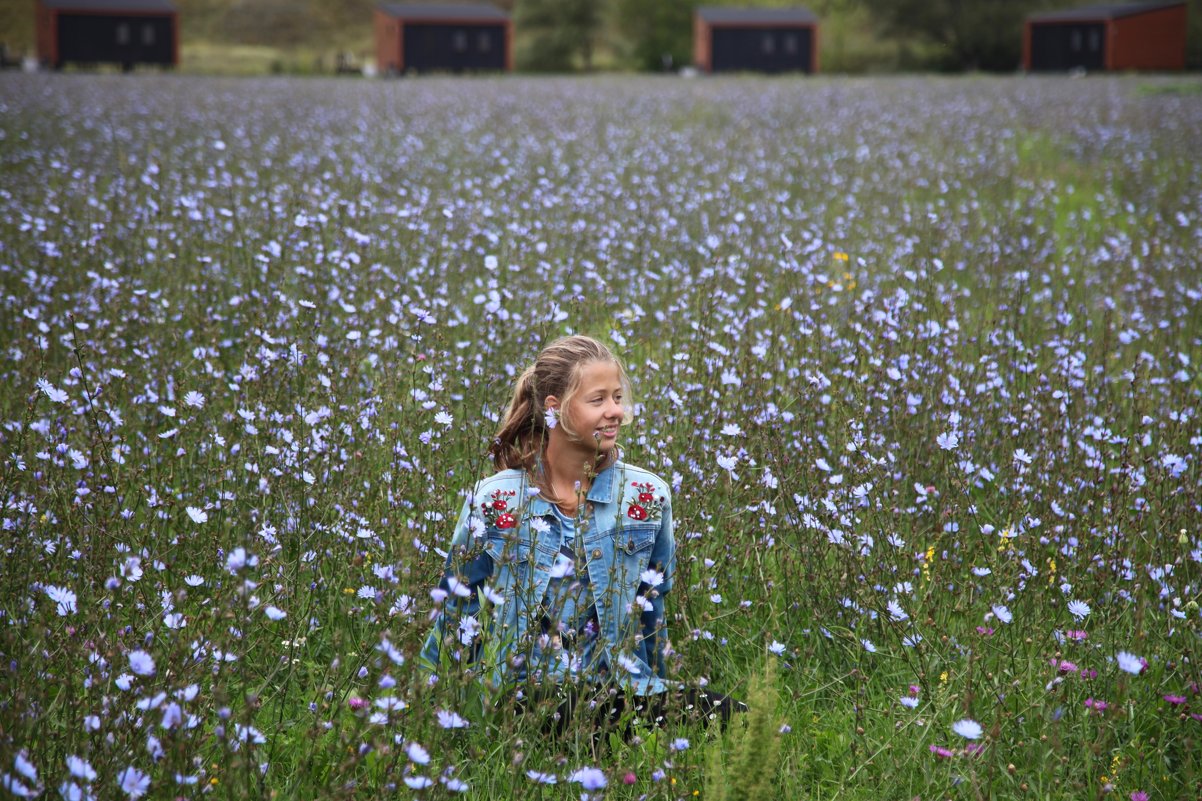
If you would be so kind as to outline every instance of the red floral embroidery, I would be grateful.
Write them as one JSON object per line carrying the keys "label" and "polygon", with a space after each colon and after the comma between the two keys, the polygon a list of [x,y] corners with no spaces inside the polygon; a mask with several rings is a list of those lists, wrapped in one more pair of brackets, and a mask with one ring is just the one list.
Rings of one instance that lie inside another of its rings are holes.
{"label": "red floral embroidery", "polygon": [[481,506],[482,515],[486,523],[499,529],[508,529],[517,526],[517,519],[509,507],[509,500],[516,496],[516,490],[497,490],[490,494],[490,499],[485,501]]}
{"label": "red floral embroidery", "polygon": [[659,520],[662,515],[662,510],[665,500],[664,496],[656,496],[654,492],[655,488],[653,484],[649,483],[632,482],[632,486],[637,490],[637,501],[629,503],[627,510],[627,516],[634,521]]}

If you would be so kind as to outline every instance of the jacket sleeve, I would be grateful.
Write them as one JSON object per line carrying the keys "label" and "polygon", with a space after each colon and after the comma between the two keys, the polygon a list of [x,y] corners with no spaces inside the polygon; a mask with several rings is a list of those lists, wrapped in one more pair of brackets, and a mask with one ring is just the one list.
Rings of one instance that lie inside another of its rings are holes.
{"label": "jacket sleeve", "polygon": [[664,578],[657,588],[649,588],[647,595],[652,607],[643,611],[640,618],[642,639],[640,651],[645,662],[651,666],[659,677],[666,678],[666,651],[668,647],[667,621],[664,595],[670,591],[673,585],[675,562],[675,547],[672,510],[670,490],[664,489],[664,504],[661,511],[661,524],[650,556],[649,567],[662,573]]}
{"label": "jacket sleeve", "polygon": [[476,493],[474,488],[472,494],[467,497],[458,518],[447,555],[443,574],[438,587],[444,597],[436,603],[438,610],[433,627],[425,641],[419,662],[428,670],[437,671],[444,655],[443,650],[445,645],[453,646],[452,658],[467,662],[473,661],[477,645],[474,635],[480,604],[478,590],[490,579],[493,569],[493,560],[486,552],[476,547],[472,536],[474,505]]}

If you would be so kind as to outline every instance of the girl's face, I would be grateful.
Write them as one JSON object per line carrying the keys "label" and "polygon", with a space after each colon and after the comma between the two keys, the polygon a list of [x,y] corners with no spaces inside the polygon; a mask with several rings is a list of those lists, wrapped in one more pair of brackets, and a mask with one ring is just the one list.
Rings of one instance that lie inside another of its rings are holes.
{"label": "girl's face", "polygon": [[[577,387],[565,409],[560,410],[580,439],[579,447],[606,453],[613,448],[617,441],[618,431],[624,418],[623,389],[619,368],[615,363],[606,361],[593,361],[583,367]],[[551,436],[567,436],[559,426],[551,431]],[[553,397],[548,397],[547,405],[558,405]]]}

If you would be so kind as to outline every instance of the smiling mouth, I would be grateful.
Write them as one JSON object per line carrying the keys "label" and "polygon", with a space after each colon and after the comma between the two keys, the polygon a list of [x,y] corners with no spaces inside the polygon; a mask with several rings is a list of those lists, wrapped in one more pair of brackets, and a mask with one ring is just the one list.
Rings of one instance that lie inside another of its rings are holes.
{"label": "smiling mouth", "polygon": [[611,426],[597,429],[596,432],[599,437],[616,437],[619,426]]}

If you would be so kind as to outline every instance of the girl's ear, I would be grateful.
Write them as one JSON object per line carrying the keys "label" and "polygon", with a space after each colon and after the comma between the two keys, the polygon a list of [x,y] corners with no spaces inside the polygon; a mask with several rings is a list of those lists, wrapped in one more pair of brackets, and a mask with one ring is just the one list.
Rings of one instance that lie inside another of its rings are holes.
{"label": "girl's ear", "polygon": [[559,407],[559,400],[556,396],[550,395],[544,399],[544,409],[548,410]]}

